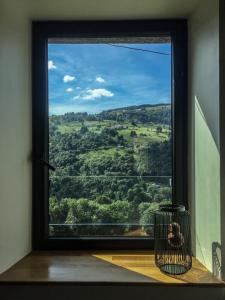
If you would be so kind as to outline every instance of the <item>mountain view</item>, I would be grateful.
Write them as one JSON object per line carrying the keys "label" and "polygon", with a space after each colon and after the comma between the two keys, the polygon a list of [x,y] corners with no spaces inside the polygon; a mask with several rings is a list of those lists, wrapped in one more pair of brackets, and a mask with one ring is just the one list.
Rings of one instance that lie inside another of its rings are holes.
{"label": "mountain view", "polygon": [[85,112],[81,113],[68,113],[61,115],[53,115],[49,117],[49,153],[50,163],[56,167],[55,172],[50,171],[50,190],[49,209],[50,235],[65,236],[87,236],[91,235],[104,236],[145,236],[152,235],[152,212],[162,203],[171,202],[171,104],[159,104],[153,105],[145,104],[112,109],[93,114]]}
{"label": "mountain view", "polygon": [[49,124],[49,163],[55,167],[55,171],[49,170],[49,236],[76,237],[80,236],[93,237],[103,236],[114,237],[153,237],[153,212],[158,208],[159,204],[171,202],[172,187],[171,180],[172,173],[171,112],[171,57],[172,49],[170,41],[166,42],[156,39],[151,42],[137,43],[137,39],[126,38],[124,43],[107,43],[103,38],[102,43],[89,38],[86,42],[76,41],[69,43],[49,42],[48,47],[48,66]]}

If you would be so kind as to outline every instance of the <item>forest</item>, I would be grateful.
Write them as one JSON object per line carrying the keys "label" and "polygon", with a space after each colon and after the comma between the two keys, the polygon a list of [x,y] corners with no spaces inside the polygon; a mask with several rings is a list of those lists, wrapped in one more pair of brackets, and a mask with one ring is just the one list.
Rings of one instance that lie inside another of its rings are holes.
{"label": "forest", "polygon": [[49,235],[54,236],[128,236],[132,237],[152,235],[153,211],[158,208],[159,204],[171,202],[172,145],[171,140],[171,106],[167,104],[159,104],[155,105],[144,105],[124,107],[100,112],[95,114],[81,113],[67,113],[63,115],[49,115],[49,155],[50,163],[56,167],[55,171],[49,171],[50,184],[49,191]]}

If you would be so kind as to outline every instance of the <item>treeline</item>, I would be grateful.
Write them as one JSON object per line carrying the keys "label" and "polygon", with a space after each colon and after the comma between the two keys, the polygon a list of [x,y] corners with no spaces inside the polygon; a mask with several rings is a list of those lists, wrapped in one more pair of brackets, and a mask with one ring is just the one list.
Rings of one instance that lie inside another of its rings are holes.
{"label": "treeline", "polygon": [[120,122],[133,122],[139,124],[151,123],[160,124],[164,124],[169,125],[171,122],[171,106],[169,105],[158,105],[154,106],[142,105],[140,106],[135,106],[124,108],[114,110],[104,111],[99,114],[99,117],[103,119],[112,120]]}
{"label": "treeline", "polygon": [[[70,198],[65,198],[60,201],[55,197],[51,197],[49,201],[50,221],[50,234],[53,235],[65,236],[96,235],[109,235],[113,236],[126,234],[133,230],[143,228],[148,235],[153,235],[153,231],[154,217],[153,213],[158,207],[159,203],[151,202],[153,203],[143,202],[134,207],[133,203],[126,200],[119,200],[113,201],[109,204],[99,203],[97,201],[83,198],[76,199]],[[170,202],[164,200],[160,204],[166,204]],[[134,213],[136,218],[136,214],[139,214],[139,219],[134,219]],[[64,224],[64,226],[58,226],[58,224]]]}
{"label": "treeline", "polygon": [[111,110],[103,111],[98,114],[89,114],[86,112],[80,112],[76,113],[72,112],[62,115],[58,116],[54,116],[54,115],[50,117],[51,121],[55,122],[58,124],[66,122],[72,122],[93,121],[112,120],[120,122],[152,123],[171,125],[171,105],[167,104],[159,104],[157,105],[147,105],[133,106]]}

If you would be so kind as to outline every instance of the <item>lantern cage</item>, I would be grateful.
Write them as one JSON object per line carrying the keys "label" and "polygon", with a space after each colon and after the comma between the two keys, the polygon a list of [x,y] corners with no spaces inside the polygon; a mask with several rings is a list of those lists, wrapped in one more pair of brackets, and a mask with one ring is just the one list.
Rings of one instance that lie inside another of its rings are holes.
{"label": "lantern cage", "polygon": [[173,275],[177,275],[185,273],[190,269],[192,265],[191,245],[190,222],[190,215],[183,205],[161,205],[155,213],[154,231],[155,241],[155,262],[161,271]]}

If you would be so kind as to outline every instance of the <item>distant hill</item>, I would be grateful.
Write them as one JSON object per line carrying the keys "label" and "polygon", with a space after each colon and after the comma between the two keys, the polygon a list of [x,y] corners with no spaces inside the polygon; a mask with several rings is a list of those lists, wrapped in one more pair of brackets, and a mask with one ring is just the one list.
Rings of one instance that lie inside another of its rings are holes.
{"label": "distant hill", "polygon": [[144,108],[156,108],[169,107],[170,109],[171,105],[169,104],[160,103],[158,104],[148,104],[136,105],[124,107],[111,109],[107,110],[108,112],[112,111],[129,110],[136,110]]}
{"label": "distant hill", "polygon": [[104,119],[114,120],[121,121],[126,121],[138,123],[151,123],[164,124],[169,125],[171,122],[171,105],[167,104],[160,104],[154,105],[144,104],[146,105],[132,106],[114,109],[109,110],[101,112],[99,115],[100,116]]}
{"label": "distant hill", "polygon": [[112,120],[120,122],[132,122],[141,124],[148,123],[163,124],[167,125],[171,124],[171,104],[153,104],[155,105],[147,104],[142,105],[125,107],[112,109],[101,112],[97,114],[88,114],[87,112],[81,113],[82,112],[75,113],[73,112],[58,116],[50,116],[50,119],[57,121],[61,123],[79,121],[79,122],[86,121],[93,121]]}

